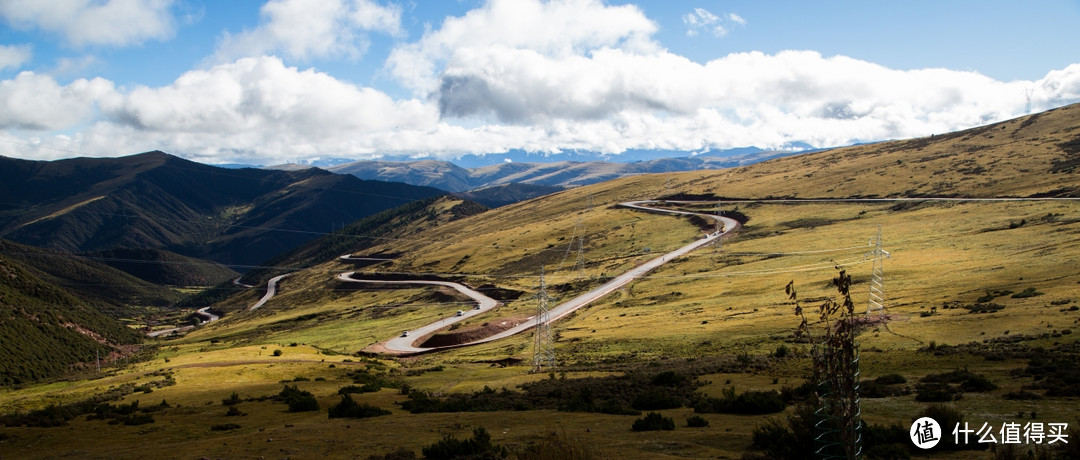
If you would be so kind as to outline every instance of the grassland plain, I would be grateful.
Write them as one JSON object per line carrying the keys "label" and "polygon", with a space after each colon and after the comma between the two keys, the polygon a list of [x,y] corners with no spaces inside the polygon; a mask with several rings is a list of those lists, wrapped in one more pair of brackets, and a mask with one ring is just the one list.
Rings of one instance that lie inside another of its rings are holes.
{"label": "grassland plain", "polygon": [[[675,370],[694,377],[705,395],[796,387],[810,374],[807,346],[791,337],[797,322],[782,287],[793,280],[808,307],[833,294],[828,283],[840,264],[854,276],[857,308],[864,308],[870,273],[867,242],[881,227],[890,256],[885,262],[885,290],[890,323],[869,327],[859,336],[863,381],[900,373],[910,393],[863,399],[863,418],[872,424],[907,424],[929,404],[916,400],[918,381],[929,375],[964,369],[989,378],[998,388],[948,402],[974,424],[1031,421],[1080,423],[1077,396],[1054,394],[1024,369],[1041,356],[1076,362],[1080,317],[1080,203],[1056,201],[988,202],[922,202],[771,203],[767,202],[720,203],[721,209],[750,217],[744,228],[719,249],[705,248],[670,263],[553,326],[560,367],[554,377],[568,381]],[[334,258],[284,279],[278,296],[258,311],[242,311],[262,294],[252,289],[216,306],[230,315],[180,338],[162,341],[155,359],[107,370],[95,378],[1,390],[0,409],[7,412],[78,400],[122,388],[135,389],[118,402],[140,401],[140,408],[167,400],[173,407],[156,414],[154,424],[125,427],[77,418],[60,428],[5,427],[0,452],[17,458],[270,457],[363,458],[404,448],[417,452],[446,435],[467,437],[475,426],[487,427],[495,442],[513,447],[535,443],[553,431],[587,444],[607,458],[737,458],[749,447],[754,427],[791,412],[769,415],[702,414],[710,426],[689,429],[681,423],[689,407],[659,410],[680,423],[673,432],[631,432],[634,416],[542,410],[413,414],[398,406],[409,398],[393,387],[354,396],[356,400],[390,410],[392,415],[359,420],[326,418],[326,410],[360,370],[382,373],[411,388],[437,396],[518,388],[553,376],[529,373],[530,335],[414,358],[354,357],[356,351],[467,306],[450,293],[429,289],[360,289],[334,280],[334,274],[356,268]],[[401,255],[393,261],[362,269],[374,273],[426,274],[525,293],[476,323],[531,313],[541,264],[553,295],[565,300],[610,276],[701,236],[703,229],[684,219],[615,208],[618,201],[686,195],[758,199],[770,197],[1078,196],[1075,139],[1080,138],[1080,106],[1070,107],[959,133],[841,149],[777,160],[734,170],[636,176],[570,190],[456,220],[443,217],[398,232],[365,251]],[[264,399],[280,392],[284,381],[315,394],[323,411],[290,413],[283,404]],[[584,277],[573,270],[575,228],[584,228]],[[227,418],[221,400],[236,392],[245,416]],[[934,458],[993,458],[990,452],[931,452]],[[447,198],[431,206],[442,217],[455,201]],[[1041,399],[1009,399],[1025,391],[1038,393]],[[216,432],[209,427],[232,422],[240,428]]]}

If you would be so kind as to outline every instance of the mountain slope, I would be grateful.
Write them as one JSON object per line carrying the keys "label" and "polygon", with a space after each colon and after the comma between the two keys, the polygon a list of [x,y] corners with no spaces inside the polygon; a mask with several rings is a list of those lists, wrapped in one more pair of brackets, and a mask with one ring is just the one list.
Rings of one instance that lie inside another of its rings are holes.
{"label": "mountain slope", "polygon": [[495,208],[562,191],[562,187],[517,183],[510,183],[457,193],[457,196],[481,204],[490,208]]}
{"label": "mountain slope", "polygon": [[[920,138],[840,148],[779,159],[724,171],[674,174],[673,178],[691,182],[689,191],[744,198],[787,197],[993,197],[1080,196],[1077,172],[1080,165],[1080,103],[1044,112],[962,131]],[[620,183],[629,186],[633,181]]]}
{"label": "mountain slope", "polygon": [[171,286],[212,286],[224,281],[235,279],[240,274],[219,263],[185,256],[168,251],[157,249],[114,248],[85,254],[86,258],[98,261],[148,282],[158,285]]}
{"label": "mountain slope", "polygon": [[42,280],[21,264],[0,254],[0,385],[18,384],[56,376],[65,372],[78,363],[91,363],[97,355],[105,358],[118,346],[139,343],[142,336],[94,308],[86,306],[85,302],[67,293],[60,287]]}
{"label": "mountain slope", "polygon": [[444,193],[436,189],[361,180],[316,169],[298,171],[232,170],[202,165],[156,151],[127,157],[98,159],[82,158],[44,162],[0,158],[0,236],[31,245],[80,252],[118,248],[163,248],[189,256],[208,258],[225,264],[254,265],[346,222],[414,200]]}
{"label": "mountain slope", "polygon": [[95,260],[72,254],[18,244],[0,238],[0,253],[36,278],[64,290],[66,294],[79,299],[82,303],[92,305],[114,317],[131,317],[135,312],[128,307],[143,306],[168,306],[182,296],[177,292],[139,278]]}

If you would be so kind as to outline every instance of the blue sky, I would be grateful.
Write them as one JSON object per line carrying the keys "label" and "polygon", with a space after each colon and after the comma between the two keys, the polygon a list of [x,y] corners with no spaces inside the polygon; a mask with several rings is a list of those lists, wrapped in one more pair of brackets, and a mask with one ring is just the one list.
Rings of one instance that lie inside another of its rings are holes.
{"label": "blue sky", "polygon": [[59,0],[51,2],[0,0],[0,155],[34,159],[125,155],[155,148],[200,161],[266,164],[334,158],[433,157],[450,159],[473,153],[498,157],[510,151],[544,154],[572,151],[594,152],[614,158],[628,151],[698,152],[748,146],[782,148],[799,143],[825,147],[951,131],[1080,101],[1080,1],[819,2],[791,1],[657,1],[541,0],[455,1],[297,0],[203,2],[191,0]]}

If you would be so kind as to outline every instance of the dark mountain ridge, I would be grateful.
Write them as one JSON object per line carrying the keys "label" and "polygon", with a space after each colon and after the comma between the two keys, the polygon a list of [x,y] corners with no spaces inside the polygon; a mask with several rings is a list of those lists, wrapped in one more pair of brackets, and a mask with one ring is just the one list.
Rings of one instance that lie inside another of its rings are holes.
{"label": "dark mountain ridge", "polygon": [[317,169],[278,171],[255,169],[227,169],[204,165],[156,151],[119,158],[80,158],[47,162],[0,158],[0,236],[26,244],[72,252],[85,252],[124,248],[158,248],[241,267],[255,265],[275,255],[356,219],[419,199],[443,194],[442,190],[394,183],[366,181]]}

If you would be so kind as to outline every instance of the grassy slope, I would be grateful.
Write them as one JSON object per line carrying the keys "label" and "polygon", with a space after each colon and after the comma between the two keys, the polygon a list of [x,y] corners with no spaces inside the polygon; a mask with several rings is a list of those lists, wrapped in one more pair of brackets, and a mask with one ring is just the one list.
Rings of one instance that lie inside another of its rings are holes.
{"label": "grassy slope", "polygon": [[60,287],[41,280],[15,260],[0,255],[0,347],[0,385],[8,385],[35,381],[56,376],[68,371],[76,364],[92,362],[97,355],[106,358],[119,346],[138,343],[142,340],[139,334],[127,328],[104,313],[69,294]]}
{"label": "grassy slope", "polygon": [[[740,205],[750,222],[718,255],[707,249],[670,264],[555,326],[556,351],[573,377],[619,365],[663,366],[664,359],[770,353],[790,335],[796,323],[782,288],[794,279],[804,300],[827,295],[833,261],[845,264],[854,275],[857,306],[863,308],[870,266],[862,260],[868,238],[881,226],[891,258],[886,261],[886,297],[895,322],[862,335],[864,380],[897,371],[913,382],[923,375],[964,367],[987,375],[1002,387],[989,394],[971,394],[954,404],[974,422],[1011,420],[1018,411],[1038,411],[1041,421],[1073,421],[1077,413],[1069,400],[1005,401],[1001,396],[1031,381],[1008,372],[1025,364],[1022,360],[989,361],[967,354],[937,356],[916,351],[932,342],[956,344],[1008,336],[1048,334],[1026,344],[1045,347],[1075,342],[1076,334],[1052,336],[1048,333],[1077,328],[1080,313],[1066,308],[1080,300],[1080,275],[1074,270],[1080,254],[1080,210],[1075,203],[1008,203]],[[281,390],[276,381],[302,375],[328,381],[301,383],[327,405],[342,385],[346,357],[333,353],[352,352],[461,307],[437,304],[426,289],[352,290],[330,277],[351,267],[334,259],[303,271],[281,283],[282,295],[260,311],[233,316],[171,343],[157,362],[141,365],[106,379],[0,394],[9,407],[28,407],[50,398],[77,399],[124,381],[147,381],[150,370],[172,368],[179,384],[132,399],[181,401],[185,408],[161,418],[182,429],[144,432],[137,427],[110,428],[112,445],[101,441],[82,449],[97,455],[141,456],[151,452],[144,444],[179,446],[193,455],[273,454],[279,446],[264,439],[288,440],[297,453],[386,452],[399,445],[416,450],[445,434],[466,435],[470,425],[486,425],[499,443],[526,443],[546,432],[564,430],[617,457],[640,458],[738,456],[761,417],[706,415],[712,426],[700,431],[681,428],[669,433],[630,433],[631,417],[592,414],[533,412],[411,415],[392,407],[403,398],[390,390],[357,398],[395,411],[390,417],[359,421],[326,421],[325,416],[286,414],[279,405],[246,403],[242,429],[230,434],[206,434],[209,421],[227,422],[219,405],[205,406],[235,390],[244,395],[267,395]],[[945,136],[855,147],[777,160],[734,170],[640,176],[584,187],[462,219],[429,221],[368,249],[368,253],[402,253],[397,261],[371,270],[453,274],[474,285],[490,283],[534,293],[540,264],[545,266],[553,292],[565,299],[584,286],[570,287],[573,256],[562,262],[579,219],[588,233],[584,250],[588,278],[620,272],[651,255],[678,247],[700,234],[688,221],[612,208],[615,202],[682,192],[735,197],[970,196],[1076,195],[1075,140],[1080,133],[1080,106],[1070,106],[1037,116]],[[408,369],[445,368],[406,378],[416,388],[439,392],[474,391],[486,385],[496,388],[535,379],[524,366],[493,367],[481,360],[509,357],[529,358],[530,337],[522,336],[487,345],[392,363]],[[713,375],[704,391],[716,395],[728,379],[740,390],[798,384],[806,371],[805,359],[774,361],[756,374]],[[923,405],[909,396],[864,400],[863,413],[870,422],[907,422]],[[1034,298],[997,298],[1005,309],[988,315],[941,307],[944,302],[972,303],[988,290],[1022,291],[1032,286],[1045,294]],[[32,454],[29,439],[46,435],[57,441],[60,432],[12,428],[14,454]],[[502,308],[506,314],[528,313],[535,305],[525,297]],[[242,306],[262,294],[249,291],[229,301]],[[86,421],[71,428],[88,436],[98,425]],[[664,411],[680,422],[687,409]],[[286,351],[280,359],[266,356],[276,347]],[[591,195],[595,209],[585,209]],[[938,314],[922,317],[935,306]]]}
{"label": "grassy slope", "polygon": [[91,258],[154,284],[180,287],[193,286],[197,287],[212,286],[224,281],[229,281],[240,275],[236,271],[213,261],[192,258],[171,252],[157,249],[140,249],[117,248],[109,250],[97,251],[85,255]]}
{"label": "grassy slope", "polygon": [[175,291],[138,278],[101,262],[69,253],[27,246],[0,239],[0,253],[18,262],[35,276],[49,283],[60,286],[68,293],[89,304],[96,305],[118,318],[135,316],[139,311],[127,307],[144,306],[167,306],[179,299],[182,295]]}

